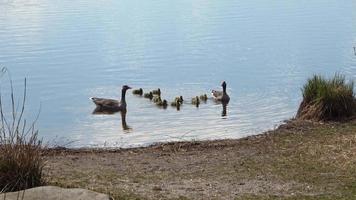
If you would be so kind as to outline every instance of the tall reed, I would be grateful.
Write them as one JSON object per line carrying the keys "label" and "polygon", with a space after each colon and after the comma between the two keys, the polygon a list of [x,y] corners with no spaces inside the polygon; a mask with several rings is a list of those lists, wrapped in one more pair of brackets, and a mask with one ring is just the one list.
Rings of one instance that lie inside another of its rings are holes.
{"label": "tall reed", "polygon": [[15,95],[11,77],[5,67],[1,69],[2,74],[8,74],[10,85],[10,95],[8,104],[0,91],[0,192],[15,191],[42,185],[43,181],[42,174],[44,162],[41,156],[42,140],[38,138],[38,131],[35,127],[37,119],[28,124],[28,123],[24,117],[25,111],[27,85],[26,78],[24,81],[24,88],[22,98],[18,100],[15,99]]}

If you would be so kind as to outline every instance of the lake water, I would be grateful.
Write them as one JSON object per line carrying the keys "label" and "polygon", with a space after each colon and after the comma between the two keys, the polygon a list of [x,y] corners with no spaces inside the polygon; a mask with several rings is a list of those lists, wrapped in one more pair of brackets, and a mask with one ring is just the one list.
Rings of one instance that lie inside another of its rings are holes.
{"label": "lake water", "polygon": [[[53,145],[70,143],[71,147],[95,146],[118,147],[128,147],[175,140],[199,140],[229,138],[236,138],[259,133],[272,128],[295,115],[301,96],[300,88],[308,77],[315,73],[331,76],[336,72],[341,72],[349,78],[356,79],[356,58],[353,47],[356,43],[355,1],[325,0],[308,1],[304,0],[247,0],[243,1],[233,0],[216,1],[198,0],[60,0],[0,0],[0,65],[10,69],[16,91],[20,93],[23,78],[27,77],[28,85],[27,118],[34,117],[41,106],[38,124],[40,136]],[[181,94],[187,99],[208,92],[212,89],[220,89],[221,80],[226,80],[231,100],[227,110],[227,116],[221,117],[222,106],[211,101],[201,105],[198,109],[186,103],[179,112],[171,107],[161,110],[148,100],[133,96],[130,91],[127,96],[128,107],[127,122],[131,130],[123,131],[120,114],[110,115],[91,115],[95,105],[87,98],[93,96],[119,98],[122,85],[127,84],[135,88],[142,87],[145,91],[161,87],[163,98],[170,100]],[[5,95],[8,89],[4,77],[1,88]]]}

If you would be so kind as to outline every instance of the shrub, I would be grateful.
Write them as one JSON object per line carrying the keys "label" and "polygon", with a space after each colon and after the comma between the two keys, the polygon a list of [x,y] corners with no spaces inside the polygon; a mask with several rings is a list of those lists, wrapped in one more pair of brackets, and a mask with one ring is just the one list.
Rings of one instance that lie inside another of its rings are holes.
{"label": "shrub", "polygon": [[[29,125],[27,125],[24,116],[26,97],[26,80],[25,78],[23,97],[21,101],[15,101],[14,93],[11,80],[10,78],[11,93],[10,96],[10,106],[4,103],[1,93],[0,96],[0,192],[4,192],[15,191],[42,185],[42,171],[44,166],[44,162],[41,157],[42,141],[38,137],[38,132],[35,127],[35,121]],[[2,69],[2,73],[6,73],[6,69]],[[10,107],[9,112],[5,109]]]}
{"label": "shrub", "polygon": [[355,100],[355,96],[353,90],[354,85],[352,80],[348,83],[347,83],[344,76],[339,74],[335,74],[333,78],[329,79],[325,79],[324,77],[318,75],[314,75],[311,79],[309,79],[302,89],[303,99],[298,110],[297,114],[297,118],[305,119],[322,120],[341,120],[352,116],[355,112],[356,107]]}

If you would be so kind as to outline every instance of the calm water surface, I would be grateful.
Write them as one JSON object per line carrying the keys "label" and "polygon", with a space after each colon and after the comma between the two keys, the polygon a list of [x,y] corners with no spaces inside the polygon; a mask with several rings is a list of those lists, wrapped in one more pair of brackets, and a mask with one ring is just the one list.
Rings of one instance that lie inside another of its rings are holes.
{"label": "calm water surface", "polygon": [[[157,0],[153,1],[131,0],[0,0],[0,65],[9,68],[17,91],[21,90],[23,77],[28,78],[28,117],[32,118],[41,106],[41,111],[38,124],[41,137],[58,145],[72,140],[71,147],[96,146],[127,147],[174,140],[237,138],[258,133],[272,128],[284,120],[294,116],[300,100],[300,88],[310,74],[317,73],[329,76],[336,72],[342,72],[349,78],[356,78],[356,59],[353,48],[356,44],[356,32],[355,3],[351,1],[332,0],[328,1],[320,0],[311,1],[301,0],[280,1],[234,0],[215,1],[197,0]],[[187,99],[219,88],[221,80],[226,80],[231,98],[226,117],[221,117],[222,106],[211,101],[201,105],[199,109],[187,104],[178,113],[174,108],[160,109],[145,99],[128,94],[127,124],[133,129],[127,131],[122,130],[120,114],[110,115],[91,115],[95,105],[87,98],[93,96],[119,98],[121,86],[125,84],[149,90],[160,87],[164,98],[171,100],[178,95],[183,95]],[[1,89],[5,93],[9,90],[3,78]]]}

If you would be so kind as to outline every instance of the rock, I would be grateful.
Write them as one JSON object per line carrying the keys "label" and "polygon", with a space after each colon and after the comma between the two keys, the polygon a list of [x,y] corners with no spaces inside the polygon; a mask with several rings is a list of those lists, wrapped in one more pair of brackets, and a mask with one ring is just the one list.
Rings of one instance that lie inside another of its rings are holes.
{"label": "rock", "polygon": [[19,200],[17,199],[24,200],[111,200],[111,198],[107,195],[84,189],[75,188],[71,189],[62,188],[53,186],[44,186],[42,187],[38,187],[20,191],[8,193],[0,194],[0,199],[13,200]]}

